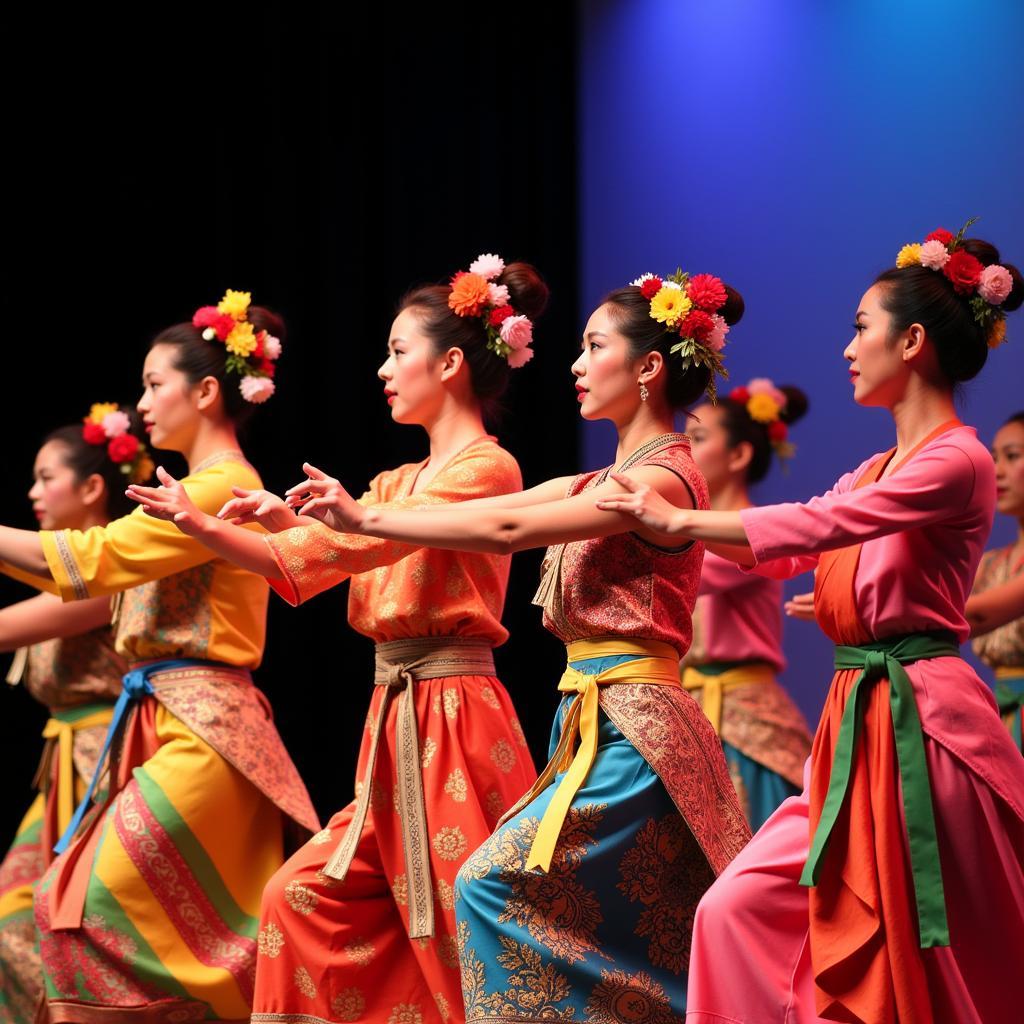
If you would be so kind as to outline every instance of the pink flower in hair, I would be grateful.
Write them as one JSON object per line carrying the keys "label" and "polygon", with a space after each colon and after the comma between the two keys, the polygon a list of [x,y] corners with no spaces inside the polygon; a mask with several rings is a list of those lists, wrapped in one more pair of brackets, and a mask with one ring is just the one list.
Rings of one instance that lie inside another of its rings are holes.
{"label": "pink flower in hair", "polygon": [[282,349],[282,343],[277,337],[267,334],[264,340],[264,345],[263,349],[265,357],[270,360],[276,360],[280,356]]}
{"label": "pink flower in hair", "polygon": [[921,265],[932,270],[941,271],[948,261],[950,257],[947,247],[940,240],[932,239],[921,244],[919,259]]}
{"label": "pink flower in hair", "polygon": [[714,325],[705,345],[714,352],[721,352],[726,342],[726,337],[729,331],[729,326],[724,319],[718,314],[713,314],[711,318]]}
{"label": "pink flower in hair", "polygon": [[260,377],[252,375],[246,375],[240,380],[239,387],[244,400],[257,404],[261,404],[271,397],[275,390],[275,383],[268,377]]}
{"label": "pink flower in hair", "polygon": [[509,288],[505,285],[500,285],[492,283],[488,285],[489,300],[490,304],[495,307],[500,307],[508,305],[510,298]]}
{"label": "pink flower in hair", "polygon": [[787,400],[786,395],[774,385],[774,382],[767,378],[755,378],[748,382],[747,389],[750,395],[761,394],[769,395],[777,405],[781,408],[785,407]]}
{"label": "pink flower in hair", "polygon": [[532,348],[528,347],[518,349],[514,349],[508,354],[507,361],[511,369],[520,368],[533,358],[534,352]]}
{"label": "pink flower in hair", "polygon": [[500,333],[501,340],[507,344],[514,350],[522,350],[532,342],[532,323],[529,318],[524,315],[515,315],[506,318],[501,324]]}
{"label": "pink flower in hair", "polygon": [[978,292],[983,299],[992,305],[999,305],[1006,299],[1012,289],[1013,283],[1012,277],[1006,268],[997,264],[987,266],[983,271],[978,287]]}
{"label": "pink flower in hair", "polygon": [[101,422],[104,433],[107,438],[113,438],[129,432],[131,422],[129,416],[120,410],[106,414]]}
{"label": "pink flower in hair", "polygon": [[502,258],[495,254],[482,254],[469,266],[469,272],[477,274],[489,282],[499,276],[505,268],[505,264]]}

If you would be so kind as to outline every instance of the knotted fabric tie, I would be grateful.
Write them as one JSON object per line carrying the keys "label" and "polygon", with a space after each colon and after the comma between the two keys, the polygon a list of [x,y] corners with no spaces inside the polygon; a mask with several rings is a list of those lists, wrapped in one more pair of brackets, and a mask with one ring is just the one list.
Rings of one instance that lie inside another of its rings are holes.
{"label": "knotted fabric tie", "polygon": [[392,700],[398,695],[396,767],[398,782],[398,807],[408,883],[409,936],[413,938],[429,937],[434,935],[433,894],[429,854],[429,844],[415,701],[415,681],[462,675],[493,676],[495,672],[491,644],[485,639],[453,637],[417,638],[380,643],[376,647],[375,685],[386,687],[376,715],[367,764],[352,821],[323,870],[327,877],[344,882],[358,846],[369,807],[379,747]]}
{"label": "knotted fabric tie", "polygon": [[[596,757],[599,727],[599,686],[618,684],[680,686],[678,653],[671,645],[654,640],[610,637],[574,642],[567,645],[567,661],[572,662],[593,658],[632,655],[633,659],[592,675],[567,666],[557,688],[562,692],[578,694],[571,706],[553,756],[528,794],[517,803],[517,807],[524,806],[552,783],[558,773],[566,772],[540,822],[526,866],[548,871],[569,807],[587,777]],[[580,742],[574,754],[577,736]]]}
{"label": "knotted fabric tie", "polygon": [[114,707],[107,734],[94,772],[84,796],[54,849],[55,854],[62,854],[72,842],[86,813],[89,809],[98,783],[103,773],[112,744],[131,704],[155,692],[149,680],[150,675],[169,670],[209,664],[211,662],[197,659],[169,659],[147,663],[131,669],[122,679],[122,690]]}
{"label": "knotted fabric tie", "polygon": [[863,718],[868,688],[876,681],[888,679],[892,726],[899,767],[903,805],[918,918],[921,948],[950,945],[931,789],[921,725],[911,682],[903,666],[920,660],[961,655],[952,633],[944,632],[910,634],[857,646],[835,646],[835,669],[862,669],[848,694],[834,750],[828,789],[799,884],[813,887],[818,881],[827,845],[844,802],[852,774],[853,760]]}
{"label": "knotted fabric tie", "polygon": [[714,663],[685,667],[682,677],[682,685],[688,691],[702,690],[701,707],[717,735],[721,735],[723,696],[725,691],[739,686],[770,683],[777,677],[771,666],[762,662],[751,662],[720,670]]}
{"label": "knotted fabric tie", "polygon": [[39,789],[43,789],[48,783],[54,748],[58,759],[57,814],[57,828],[63,835],[73,818],[74,808],[75,771],[73,758],[74,748],[74,734],[80,730],[107,725],[112,721],[114,706],[109,706],[73,719],[52,716],[47,722],[42,733],[44,739],[53,742],[47,744],[42,757],[37,777]]}

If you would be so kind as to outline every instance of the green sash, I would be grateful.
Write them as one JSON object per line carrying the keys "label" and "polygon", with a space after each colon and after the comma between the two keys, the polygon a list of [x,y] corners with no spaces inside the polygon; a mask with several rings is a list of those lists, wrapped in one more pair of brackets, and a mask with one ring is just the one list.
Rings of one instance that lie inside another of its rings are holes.
{"label": "green sash", "polygon": [[805,886],[817,885],[827,845],[847,794],[868,688],[873,681],[888,678],[890,685],[890,706],[900,777],[920,935],[920,948],[950,945],[931,791],[922,733],[912,685],[902,665],[926,659],[961,655],[954,634],[941,631],[889,638],[858,646],[835,646],[835,669],[863,669],[849,692],[835,746],[832,769],[826,797],[800,881]]}
{"label": "green sash", "polygon": [[1013,714],[1011,732],[1018,748],[1022,748],[1022,715],[1024,715],[1024,670],[1022,670],[1022,678],[1010,680],[1009,682],[997,680],[995,687],[995,695],[1000,715]]}

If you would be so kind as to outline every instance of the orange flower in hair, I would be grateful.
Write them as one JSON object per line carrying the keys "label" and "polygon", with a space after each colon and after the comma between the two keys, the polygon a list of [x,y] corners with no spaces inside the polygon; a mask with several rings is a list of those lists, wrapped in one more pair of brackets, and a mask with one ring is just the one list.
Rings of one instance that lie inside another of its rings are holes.
{"label": "orange flower in hair", "polygon": [[449,307],[459,316],[478,316],[489,301],[489,283],[484,277],[478,274],[469,272],[461,272],[453,278],[451,292],[448,298]]}

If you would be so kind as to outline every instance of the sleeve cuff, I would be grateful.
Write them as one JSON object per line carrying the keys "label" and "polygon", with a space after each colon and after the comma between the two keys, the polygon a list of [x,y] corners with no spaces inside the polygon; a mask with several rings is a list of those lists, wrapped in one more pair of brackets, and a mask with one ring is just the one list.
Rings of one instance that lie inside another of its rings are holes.
{"label": "sleeve cuff", "polygon": [[56,587],[56,592],[64,602],[88,599],[90,595],[68,540],[68,531],[41,531],[39,535],[44,556]]}

